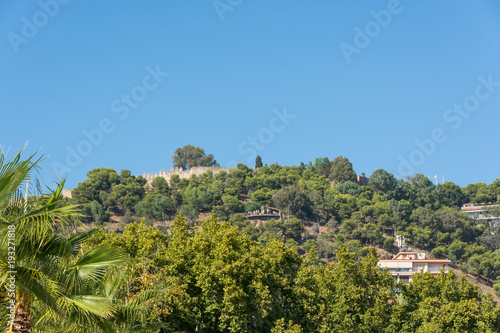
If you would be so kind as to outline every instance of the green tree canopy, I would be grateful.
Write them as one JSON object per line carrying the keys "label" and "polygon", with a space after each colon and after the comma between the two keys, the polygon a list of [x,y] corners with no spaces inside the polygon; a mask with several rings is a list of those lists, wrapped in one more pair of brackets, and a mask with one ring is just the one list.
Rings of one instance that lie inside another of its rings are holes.
{"label": "green tree canopy", "polygon": [[259,168],[263,166],[262,160],[260,155],[259,154],[256,158],[255,163],[255,168]]}
{"label": "green tree canopy", "polygon": [[349,181],[355,182],[357,181],[356,174],[353,168],[352,164],[347,157],[337,156],[331,163],[330,179],[338,183]]}
{"label": "green tree canopy", "polygon": [[443,204],[449,207],[455,207],[460,208],[463,204],[467,202],[467,197],[459,186],[451,182],[446,182],[438,187],[441,198]]}
{"label": "green tree canopy", "polygon": [[298,216],[306,216],[307,212],[308,201],[306,195],[296,186],[290,186],[282,189],[276,192],[272,197],[273,202],[276,207],[283,211],[285,211],[289,214],[292,214]]}
{"label": "green tree canopy", "polygon": [[388,197],[390,198],[395,198],[395,193],[398,185],[397,180],[392,173],[387,172],[383,169],[376,169],[369,178],[369,185],[372,190],[376,193],[384,193],[393,194]]}
{"label": "green tree canopy", "polygon": [[491,295],[484,295],[479,289],[466,280],[464,276],[459,280],[453,272],[445,273],[435,276],[428,272],[414,274],[410,284],[401,286],[402,290],[389,327],[389,332],[498,332],[500,328],[500,309],[493,301]]}
{"label": "green tree canopy", "polygon": [[215,157],[211,154],[206,155],[203,149],[199,147],[195,147],[191,145],[187,145],[183,147],[176,149],[172,156],[173,166],[178,168],[182,168],[186,170],[196,166],[207,166],[209,167],[214,166],[218,166],[218,164],[214,158]]}
{"label": "green tree canopy", "polygon": [[94,201],[98,201],[101,204],[103,204],[100,193],[103,192],[110,193],[111,191],[112,185],[120,183],[120,177],[117,172],[113,169],[109,168],[95,168],[90,171],[87,174],[88,179],[78,184],[78,185],[74,190],[72,194],[80,203],[86,203]]}

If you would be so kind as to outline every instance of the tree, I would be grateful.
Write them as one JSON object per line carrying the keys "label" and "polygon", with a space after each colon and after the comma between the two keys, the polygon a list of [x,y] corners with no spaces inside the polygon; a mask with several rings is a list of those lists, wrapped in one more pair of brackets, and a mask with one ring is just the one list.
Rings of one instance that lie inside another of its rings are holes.
{"label": "tree", "polygon": [[411,215],[410,220],[414,223],[423,228],[427,227],[433,230],[442,230],[438,228],[439,226],[439,222],[435,215],[433,211],[427,207],[419,207],[416,209],[414,209]]}
{"label": "tree", "polygon": [[[253,202],[255,202],[259,203],[259,205],[268,205],[271,203],[274,191],[270,190],[270,189],[266,187],[252,192],[250,196]],[[260,209],[260,206],[259,207],[256,209]]]}
{"label": "tree", "polygon": [[276,192],[273,196],[273,202],[276,207],[283,211],[285,209],[288,214],[293,214],[297,216],[303,216],[307,214],[307,206],[308,202],[307,198],[303,192],[296,186],[290,186],[282,189]]}
{"label": "tree", "polygon": [[268,243],[272,240],[283,240],[285,237],[285,232],[286,228],[282,220],[271,219],[258,226],[262,233],[259,238],[260,242],[264,244]]}
{"label": "tree", "polygon": [[281,318],[275,322],[275,326],[272,328],[271,333],[302,333],[303,331],[300,325],[296,324],[291,320],[287,323],[286,323],[284,318]]}
{"label": "tree", "polygon": [[237,213],[230,216],[229,223],[233,226],[234,226],[238,227],[239,231],[246,234],[251,237],[251,239],[255,241],[258,239],[259,233],[258,229],[251,224],[248,218],[243,215],[239,213]]}
{"label": "tree", "polygon": [[389,252],[393,252],[392,251],[394,247],[394,237],[388,237],[384,240],[383,247],[384,249]]}
{"label": "tree", "polygon": [[243,202],[236,197],[231,195],[223,195],[222,198],[223,206],[214,206],[212,210],[212,214],[216,217],[223,221],[228,221],[229,217],[233,214],[239,213],[244,211],[244,206]]}
{"label": "tree", "polygon": [[386,272],[380,271],[377,265],[378,259],[375,249],[371,249],[366,256],[360,261],[355,260],[355,254],[349,251],[343,244],[336,252],[337,263],[329,264],[324,267],[306,262],[315,260],[313,252],[305,259],[298,276],[296,284],[298,307],[301,311],[296,323],[300,325],[305,332],[382,332],[389,325],[393,308],[395,303],[395,280]]}
{"label": "tree", "polygon": [[[93,231],[78,233],[69,236],[63,235],[69,220],[79,215],[76,206],[59,206],[64,181],[57,185],[56,189],[48,194],[37,192],[33,195],[30,202],[22,198],[22,190],[29,178],[33,182],[33,172],[41,159],[35,159],[36,153],[22,161],[20,152],[6,162],[4,153],[0,152],[0,281],[15,278],[15,287],[12,292],[15,296],[15,306],[9,328],[9,332],[32,332],[32,319],[40,325],[48,321],[58,321],[67,325],[80,325],[94,328],[113,312],[112,297],[104,294],[104,278],[107,268],[126,262],[126,256],[119,250],[105,246],[96,248],[78,257],[74,254],[79,254],[81,250],[81,243],[93,233]],[[37,318],[31,317],[35,308]]]}
{"label": "tree", "polygon": [[139,295],[158,288],[163,288],[163,292],[153,299],[150,305],[154,310],[157,319],[168,323],[170,331],[202,332],[270,332],[276,321],[288,313],[288,308],[281,308],[292,296],[292,283],[301,261],[296,251],[287,248],[284,244],[272,240],[266,247],[261,247],[228,223],[221,223],[213,217],[203,223],[198,231],[190,233],[188,224],[179,216],[171,229],[171,241],[165,252],[169,263],[153,275],[148,275],[148,279]]}
{"label": "tree", "polygon": [[500,202],[500,178],[497,178],[495,181],[488,185],[488,189],[493,200],[497,202]]}
{"label": "tree", "polygon": [[173,164],[174,167],[179,168],[186,170],[196,166],[209,166],[207,167],[219,166],[213,155],[211,154],[206,155],[203,149],[199,147],[195,147],[191,145],[187,145],[181,148],[177,148],[172,156]]}
{"label": "tree", "polygon": [[500,296],[500,276],[498,276],[494,284],[493,283],[493,288],[495,293],[499,298]]}
{"label": "tree", "polygon": [[420,189],[427,189],[432,187],[433,185],[430,179],[422,174],[416,174],[410,178],[410,182],[413,188],[414,187]]}
{"label": "tree", "polygon": [[491,201],[495,201],[496,199],[497,198],[493,198],[488,190],[487,185],[484,183],[481,182],[477,183],[472,183],[467,185],[463,190],[464,190],[464,194],[468,197],[470,202],[479,203],[487,203]]}
{"label": "tree", "polygon": [[314,192],[309,192],[307,196],[311,204],[312,209],[312,213],[315,215],[316,219],[325,224],[329,214],[328,209],[328,204],[325,200],[321,191],[312,191]]}
{"label": "tree", "polygon": [[396,191],[398,183],[396,179],[392,173],[390,173],[383,169],[376,169],[369,178],[369,185],[372,190],[376,193],[381,193],[388,194],[389,199],[395,198]]}
{"label": "tree", "polygon": [[336,187],[335,185],[335,190],[339,193],[344,194],[348,194],[355,197],[358,197],[363,191],[362,187],[357,184],[357,183],[350,181],[345,181],[347,182],[339,183]]}
{"label": "tree", "polygon": [[435,214],[437,219],[438,224],[436,228],[438,230],[450,234],[451,239],[459,239],[465,242],[468,242],[474,240],[479,230],[475,227],[473,221],[463,213],[459,211],[453,210],[449,208],[442,208],[437,210]]}
{"label": "tree", "polygon": [[460,208],[463,204],[467,202],[467,199],[462,190],[459,186],[451,182],[446,182],[438,187],[441,198],[443,204],[449,207],[455,207]]}
{"label": "tree", "polygon": [[139,202],[143,197],[145,192],[144,189],[145,180],[142,176],[138,177],[132,176],[129,170],[121,170],[119,175],[114,169],[108,168],[95,168],[87,173],[88,179],[78,184],[77,188],[73,191],[73,197],[76,202],[84,204],[83,211],[88,214],[93,215],[90,205],[94,200],[101,205],[104,211],[116,213],[123,215],[128,210],[133,212],[135,204]]}
{"label": "tree", "polygon": [[162,177],[158,177],[154,178],[151,184],[151,188],[154,193],[163,195],[167,195],[171,192],[170,191],[167,181]]}
{"label": "tree", "polygon": [[227,193],[226,189],[234,189],[235,193],[232,195],[237,195],[246,191],[244,184],[246,177],[250,176],[252,172],[250,168],[246,167],[244,164],[238,163],[237,168],[230,171],[227,176],[225,183],[226,187],[225,192]]}
{"label": "tree", "polygon": [[288,221],[285,221],[284,224],[285,229],[284,233],[287,238],[291,238],[298,241],[301,239],[301,235],[304,231],[305,229],[303,224],[301,220],[297,218],[292,218]]}
{"label": "tree", "polygon": [[349,218],[354,211],[358,210],[356,198],[347,194],[338,194],[333,196],[330,202],[330,208],[335,216],[343,220]]}
{"label": "tree", "polygon": [[316,158],[314,163],[313,165],[310,161],[308,167],[308,169],[309,169],[315,173],[322,176],[329,177],[331,172],[332,166],[332,162],[326,157],[322,158]]}
{"label": "tree", "polygon": [[112,185],[120,183],[120,177],[114,169],[108,168],[95,168],[90,171],[87,174],[88,179],[78,184],[78,186],[73,190],[72,195],[80,204],[89,203],[95,200],[96,201],[103,205],[101,192],[111,193]]}
{"label": "tree", "polygon": [[165,221],[170,214],[173,214],[173,203],[170,197],[156,193],[150,192],[135,206],[135,211],[137,216],[141,217],[145,217],[151,221]]}
{"label": "tree", "polygon": [[[127,225],[122,233],[100,231],[87,241],[86,245],[91,248],[100,245],[104,245],[119,248],[127,254],[132,260],[125,266],[114,272],[113,277],[121,278],[126,282],[113,288],[112,292],[116,294],[115,311],[114,315],[107,320],[107,326],[114,328],[109,332],[161,332],[161,328],[165,328],[165,323],[155,319],[153,309],[149,306],[152,298],[159,296],[162,292],[161,288],[154,288],[143,293],[140,292],[145,282],[151,280],[150,276],[161,269],[167,263],[166,252],[169,237],[151,226],[146,225],[143,218],[140,223],[132,223]],[[69,330],[65,332],[73,332]]]}
{"label": "tree", "polygon": [[101,204],[94,200],[90,205],[90,209],[91,213],[93,219],[97,225],[102,225],[104,222],[109,220],[109,217],[104,210]]}
{"label": "tree", "polygon": [[244,211],[244,206],[243,202],[236,197],[235,196],[227,195],[223,195],[222,197],[223,205],[228,211],[230,214],[239,213]]}
{"label": "tree", "polygon": [[493,300],[491,295],[485,295],[463,276],[459,281],[454,273],[450,271],[446,275],[445,271],[435,277],[430,272],[413,274],[411,284],[400,286],[402,292],[398,302],[393,312],[391,324],[388,328],[388,332],[497,332],[500,327],[500,310]]}
{"label": "tree", "polygon": [[331,170],[329,178],[337,183],[340,183],[348,181],[357,182],[356,174],[354,170],[352,165],[346,157],[338,156],[331,163]]}
{"label": "tree", "polygon": [[128,210],[130,211],[134,211],[136,205],[141,201],[145,194],[145,190],[143,186],[134,180],[123,183],[113,185],[110,193],[103,193],[102,198],[106,198],[103,201],[105,207],[107,207],[115,213],[122,215]]}
{"label": "tree", "polygon": [[259,154],[256,158],[255,164],[255,168],[259,168],[263,166],[262,160]]}
{"label": "tree", "polygon": [[462,259],[462,258],[466,252],[466,250],[467,244],[458,240],[455,240],[449,245],[448,250],[448,256],[452,261],[455,264]]}
{"label": "tree", "polygon": [[412,204],[414,208],[427,205],[427,204],[431,205],[431,208],[436,209],[441,206],[439,195],[437,191],[435,191],[435,185],[433,185],[430,179],[422,174],[416,174],[410,178],[411,185],[408,187],[407,183],[403,183],[403,191],[405,192],[405,196],[409,199]]}

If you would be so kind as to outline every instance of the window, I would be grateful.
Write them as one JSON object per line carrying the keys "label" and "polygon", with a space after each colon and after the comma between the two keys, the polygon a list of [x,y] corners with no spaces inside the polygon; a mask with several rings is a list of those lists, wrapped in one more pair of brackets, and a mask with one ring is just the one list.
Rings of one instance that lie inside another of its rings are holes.
{"label": "window", "polygon": [[421,263],[416,263],[415,265],[414,263],[414,268],[416,272],[421,272],[425,271],[426,265],[427,264]]}
{"label": "window", "polygon": [[429,271],[432,272],[439,272],[443,267],[443,265],[439,264],[433,264],[431,265],[430,263],[429,267]]}

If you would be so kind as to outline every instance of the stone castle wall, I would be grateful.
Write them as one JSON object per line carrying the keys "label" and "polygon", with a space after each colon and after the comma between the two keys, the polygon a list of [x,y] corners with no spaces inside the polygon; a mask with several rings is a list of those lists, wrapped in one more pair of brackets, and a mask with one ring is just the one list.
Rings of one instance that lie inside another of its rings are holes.
{"label": "stone castle wall", "polygon": [[215,174],[220,173],[218,172],[224,171],[228,172],[235,168],[217,167],[193,167],[189,170],[184,170],[181,168],[175,168],[173,167],[169,170],[159,170],[159,172],[143,173],[143,178],[147,179],[148,183],[153,181],[154,178],[158,177],[162,177],[168,182],[170,181],[170,177],[175,174],[179,175],[180,179],[189,178],[193,175],[199,176],[210,170]]}
{"label": "stone castle wall", "polygon": [[72,193],[73,189],[63,189],[62,192],[62,197],[72,198]]}

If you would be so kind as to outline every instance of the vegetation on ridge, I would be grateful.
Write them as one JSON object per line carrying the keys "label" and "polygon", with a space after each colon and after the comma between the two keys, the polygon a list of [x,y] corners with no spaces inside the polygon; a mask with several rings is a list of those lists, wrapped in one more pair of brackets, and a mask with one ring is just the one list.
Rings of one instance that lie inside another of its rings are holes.
{"label": "vegetation on ridge", "polygon": [[[494,280],[500,273],[500,255],[497,226],[470,218],[459,210],[466,201],[496,201],[500,193],[500,178],[488,185],[471,184],[463,189],[449,182],[435,186],[428,178],[418,174],[405,180],[399,180],[385,170],[378,169],[369,177],[368,186],[358,184],[352,165],[346,157],[316,159],[314,163],[298,166],[262,165],[255,169],[240,164],[232,171],[210,172],[184,180],[173,174],[169,182],[159,177],[149,183],[141,176],[135,177],[127,170],[100,168],[89,171],[88,178],[73,189],[73,198],[61,199],[62,184],[53,194],[35,193],[25,201],[20,192],[35,160],[33,155],[24,161],[17,155],[6,163],[2,153],[0,173],[0,227],[16,226],[17,303],[15,332],[20,332],[23,324],[28,332],[76,332],[93,330],[99,332],[442,332],[448,331],[491,332],[500,331],[500,311],[490,295],[486,295],[464,278],[458,280],[454,274],[416,273],[410,285],[396,283],[389,273],[377,268],[378,256],[373,246],[394,252],[394,234],[404,234],[409,244],[431,252],[434,257],[449,257],[454,265],[470,273]],[[246,213],[271,207],[279,209],[284,217],[254,224]],[[121,218],[123,227],[120,233],[88,228],[87,223],[105,224],[112,216]],[[0,259],[4,261],[3,283],[7,276],[8,249],[4,232]],[[70,234],[71,224],[80,219],[88,230]],[[6,312],[9,296],[3,292],[0,299]],[[208,212],[211,217],[200,222],[197,216]],[[81,206],[83,216],[78,216],[75,204]],[[7,322],[8,312],[1,316]],[[23,269],[34,273],[24,275]],[[489,214],[498,213],[493,207]]]}

